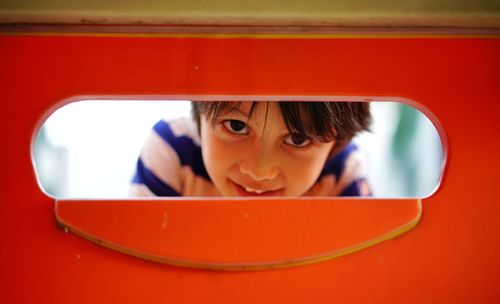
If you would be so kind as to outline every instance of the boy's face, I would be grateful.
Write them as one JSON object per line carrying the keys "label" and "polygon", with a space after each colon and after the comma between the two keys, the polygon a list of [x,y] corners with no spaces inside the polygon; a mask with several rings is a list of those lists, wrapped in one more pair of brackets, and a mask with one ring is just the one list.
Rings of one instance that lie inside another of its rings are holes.
{"label": "boy's face", "polygon": [[335,142],[324,143],[318,142],[296,136],[292,136],[287,129],[278,104],[271,102],[258,102],[250,119],[249,114],[253,102],[243,102],[239,108],[231,111],[230,106],[223,110],[213,126],[211,117],[201,116],[201,140],[203,159],[209,175],[217,188],[223,196],[299,196],[304,194],[316,181]]}

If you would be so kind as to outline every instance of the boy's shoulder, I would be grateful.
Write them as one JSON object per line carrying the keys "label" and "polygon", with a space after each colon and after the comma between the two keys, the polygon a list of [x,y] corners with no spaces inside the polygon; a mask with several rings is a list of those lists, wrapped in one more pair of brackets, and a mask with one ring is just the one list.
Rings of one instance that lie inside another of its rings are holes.
{"label": "boy's shoulder", "polygon": [[338,178],[341,176],[348,166],[352,166],[354,161],[355,163],[362,162],[363,158],[359,150],[358,146],[354,143],[350,142],[341,150],[337,154],[332,155],[328,158],[322,171],[320,176],[328,175],[333,174]]}
{"label": "boy's shoulder", "polygon": [[364,156],[356,144],[351,142],[336,154],[329,157],[325,163],[325,165],[315,185],[308,194],[314,196],[364,196],[372,194],[367,183],[366,161]]}
{"label": "boy's shoulder", "polygon": [[184,117],[174,119],[166,120],[168,119],[163,119],[159,121],[154,125],[153,130],[168,143],[172,145],[176,143],[183,143],[183,145],[189,145],[200,146],[200,138],[198,132],[197,127],[194,121],[190,118]]}
{"label": "boy's shoulder", "polygon": [[168,120],[162,119],[154,125],[141,151],[136,170],[129,193],[131,196],[144,195],[169,196],[192,195],[210,195],[214,192],[210,183],[209,178],[203,163],[198,133],[195,122],[188,118],[178,118],[180,119]]}

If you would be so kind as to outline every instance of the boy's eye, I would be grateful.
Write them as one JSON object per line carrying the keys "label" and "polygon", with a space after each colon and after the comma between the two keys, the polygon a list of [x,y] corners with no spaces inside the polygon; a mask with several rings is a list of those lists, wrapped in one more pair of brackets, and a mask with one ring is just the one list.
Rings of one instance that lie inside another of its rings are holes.
{"label": "boy's eye", "polygon": [[248,132],[246,124],[244,122],[237,120],[227,120],[223,122],[223,124],[227,130],[233,133],[240,134],[248,134]]}
{"label": "boy's eye", "polygon": [[312,141],[305,136],[300,134],[290,134],[286,137],[285,142],[287,144],[296,147],[303,147],[308,146],[311,142]]}

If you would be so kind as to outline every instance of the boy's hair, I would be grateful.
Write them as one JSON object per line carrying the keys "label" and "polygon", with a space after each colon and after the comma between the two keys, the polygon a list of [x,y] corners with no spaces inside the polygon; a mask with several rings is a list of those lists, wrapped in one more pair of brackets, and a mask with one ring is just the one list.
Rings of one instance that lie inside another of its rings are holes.
{"label": "boy's hair", "polygon": [[[370,106],[368,102],[299,102],[295,101],[289,102],[279,101],[278,103],[287,128],[290,133],[299,135],[303,137],[322,142],[336,141],[333,151],[333,153],[340,151],[358,132],[365,131],[369,131],[371,120]],[[224,109],[232,110],[237,109],[241,106],[242,102],[226,101],[192,101],[192,115],[200,131],[200,115],[205,114],[211,118],[213,125],[217,119]],[[249,114],[249,119],[258,103],[253,101]]]}

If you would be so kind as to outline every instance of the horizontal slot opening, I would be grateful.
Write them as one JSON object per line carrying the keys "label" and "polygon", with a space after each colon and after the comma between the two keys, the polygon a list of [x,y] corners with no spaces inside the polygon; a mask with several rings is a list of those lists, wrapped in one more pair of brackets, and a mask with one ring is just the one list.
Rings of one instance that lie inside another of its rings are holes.
{"label": "horizontal slot opening", "polygon": [[[170,123],[183,117],[184,121],[192,123],[178,126],[196,129],[191,116],[191,102],[179,100],[83,100],[65,105],[51,114],[37,132],[33,153],[36,174],[40,185],[47,194],[59,199],[72,198],[125,198],[130,196],[137,167],[137,161],[154,125],[162,119]],[[360,176],[366,179],[366,184],[360,183],[363,193],[369,192],[375,198],[421,198],[430,196],[437,188],[441,179],[443,164],[443,144],[433,123],[420,111],[402,102],[384,101],[369,102],[372,117],[371,130],[357,133],[352,139],[363,165],[363,172]],[[187,167],[192,165],[177,157],[177,169],[185,179],[188,172],[191,180],[199,178],[205,184],[210,183],[211,176],[199,177],[203,174]],[[268,118],[264,135],[275,141],[283,133],[272,133],[277,124],[276,113],[274,104],[268,110]],[[157,178],[168,184],[161,172],[162,164],[155,165],[151,159],[144,162]],[[251,194],[260,194],[258,177],[246,179],[256,183],[243,185]],[[269,141],[264,148],[272,162],[288,151],[269,152]],[[293,176],[287,176],[277,184],[268,187],[286,187],[290,181],[295,182]],[[304,159],[304,150],[291,151],[290,158],[296,157],[298,164]],[[229,120],[226,124],[236,132],[245,127]],[[303,139],[288,137],[285,142],[304,145]],[[226,138],[230,144],[242,145],[241,139]],[[262,106],[257,106],[253,119],[264,113]],[[256,163],[266,166],[266,160],[250,157]],[[264,147],[258,144],[245,142],[250,147]],[[348,162],[336,162],[336,166],[345,166]],[[321,170],[318,179],[328,174]],[[230,120],[246,121],[233,116]],[[327,191],[323,196],[336,196]],[[329,182],[339,182],[340,176]],[[203,141],[193,143],[202,147]],[[160,149],[166,145],[152,145]],[[136,191],[132,197],[142,193]],[[192,196],[199,196],[191,190]],[[240,160],[234,159],[235,165]],[[252,134],[258,135],[255,129]]]}

